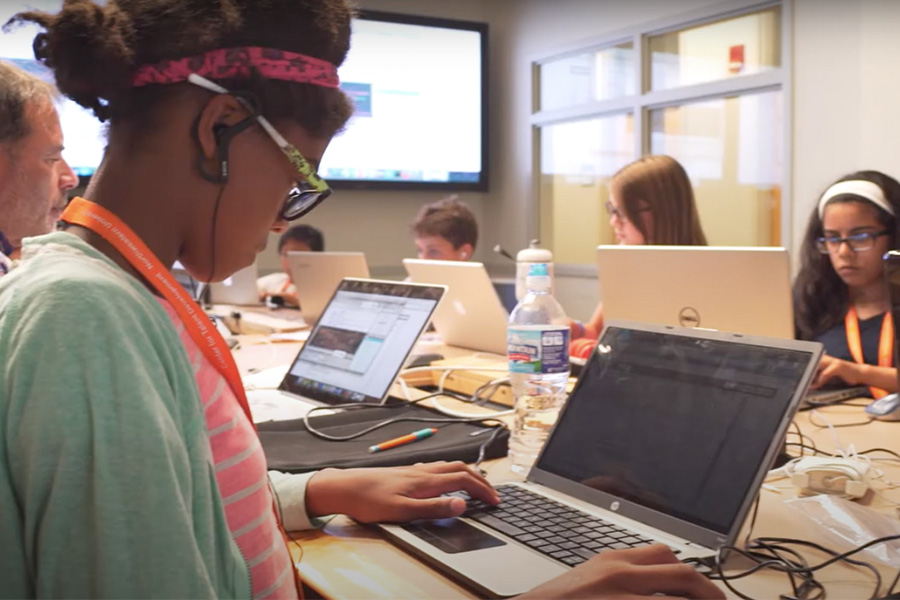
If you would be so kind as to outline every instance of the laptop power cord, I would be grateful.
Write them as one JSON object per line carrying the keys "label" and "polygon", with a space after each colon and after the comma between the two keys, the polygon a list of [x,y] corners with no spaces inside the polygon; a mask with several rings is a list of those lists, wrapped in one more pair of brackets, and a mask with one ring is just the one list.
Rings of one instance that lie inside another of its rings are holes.
{"label": "laptop power cord", "polygon": [[[898,597],[897,585],[900,580],[900,569],[888,586],[884,587],[880,572],[875,565],[851,557],[870,547],[900,539],[900,535],[893,535],[872,540],[847,552],[841,553],[809,541],[788,538],[762,537],[751,540],[742,548],[731,546],[721,546],[715,558],[714,572],[709,578],[721,581],[736,596],[745,600],[755,600],[733,587],[732,582],[763,570],[774,570],[785,574],[789,579],[792,593],[780,595],[781,600],[823,600],[826,596],[825,586],[814,577],[817,572],[833,564],[844,563],[867,570],[872,574],[875,585],[871,599]],[[736,554],[754,563],[752,567],[736,573],[725,573],[724,564],[729,554]],[[799,546],[817,551],[830,557],[817,564],[811,564],[794,548]]]}

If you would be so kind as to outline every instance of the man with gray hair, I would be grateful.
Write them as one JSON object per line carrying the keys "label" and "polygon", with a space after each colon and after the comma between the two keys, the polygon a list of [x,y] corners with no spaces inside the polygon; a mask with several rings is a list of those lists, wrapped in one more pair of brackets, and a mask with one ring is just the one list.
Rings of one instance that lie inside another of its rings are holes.
{"label": "man with gray hair", "polygon": [[23,238],[48,233],[54,229],[67,200],[67,191],[77,186],[78,178],[62,157],[63,137],[54,102],[58,94],[52,85],[7,63],[0,62],[0,276],[9,270],[11,258],[17,257]]}

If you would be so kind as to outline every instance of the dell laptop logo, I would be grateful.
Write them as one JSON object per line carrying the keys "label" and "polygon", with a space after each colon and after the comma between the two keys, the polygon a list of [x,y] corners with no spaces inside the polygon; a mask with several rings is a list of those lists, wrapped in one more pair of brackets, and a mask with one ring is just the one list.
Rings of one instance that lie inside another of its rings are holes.
{"label": "dell laptop logo", "polygon": [[684,307],[679,313],[679,322],[682,327],[700,327],[700,316],[698,311],[691,307]]}

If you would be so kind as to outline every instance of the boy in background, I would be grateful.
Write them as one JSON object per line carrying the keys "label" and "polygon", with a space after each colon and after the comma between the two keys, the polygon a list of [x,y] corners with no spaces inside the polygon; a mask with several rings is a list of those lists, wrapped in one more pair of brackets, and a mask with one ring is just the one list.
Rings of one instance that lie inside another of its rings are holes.
{"label": "boy in background", "polygon": [[290,228],[279,238],[278,249],[282,268],[282,272],[273,273],[259,278],[257,284],[260,299],[264,301],[267,297],[281,298],[286,305],[299,306],[296,287],[292,281],[288,259],[288,252],[320,252],[324,251],[324,238],[322,232],[316,228],[305,224],[301,224]]}

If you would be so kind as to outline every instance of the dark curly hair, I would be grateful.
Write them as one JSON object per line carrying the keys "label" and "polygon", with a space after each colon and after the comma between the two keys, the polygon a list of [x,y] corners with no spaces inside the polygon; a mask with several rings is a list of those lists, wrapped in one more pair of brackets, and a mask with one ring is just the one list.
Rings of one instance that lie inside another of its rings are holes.
{"label": "dark curly hair", "polygon": [[[19,13],[6,26],[32,21],[46,30],[36,36],[33,47],[36,58],[54,71],[59,91],[90,110],[102,121],[125,122],[152,128],[156,105],[175,85],[131,87],[132,74],[139,66],[201,54],[210,50],[243,46],[260,46],[304,54],[341,65],[349,50],[352,7],[344,0],[109,0],[102,6],[90,0],[66,0],[58,14],[33,11]],[[312,135],[325,139],[342,129],[353,110],[350,101],[341,91],[308,84],[268,80],[257,76],[247,80],[219,80],[220,84],[232,91],[246,93],[255,99],[261,112],[271,120],[293,119]]]}
{"label": "dark curly hair", "polygon": [[[819,216],[818,202],[809,221],[802,244],[800,257],[801,267],[794,284],[794,294],[796,335],[798,339],[813,340],[838,324],[844,317],[849,307],[849,296],[847,287],[833,267],[829,256],[819,252],[816,240],[824,235],[823,224]],[[878,171],[860,171],[843,177],[835,182],[859,180],[871,182],[879,186],[896,214],[900,215],[900,183],[892,177]],[[900,222],[880,208],[877,212],[879,221],[890,232],[888,249],[897,249],[900,241]],[[867,200],[851,194],[844,194],[831,199],[828,204],[839,202],[862,202],[870,204]]]}

